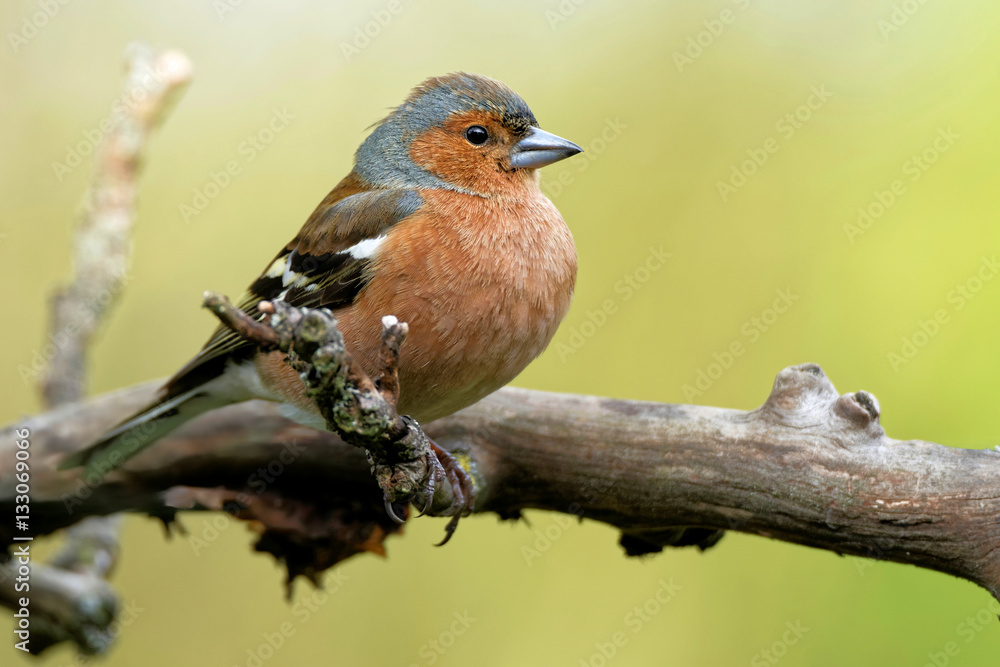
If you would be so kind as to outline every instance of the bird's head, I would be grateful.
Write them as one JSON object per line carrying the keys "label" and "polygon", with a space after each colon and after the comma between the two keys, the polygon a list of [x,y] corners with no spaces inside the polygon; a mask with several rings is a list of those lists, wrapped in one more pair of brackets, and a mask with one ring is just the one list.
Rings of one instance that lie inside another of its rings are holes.
{"label": "bird's head", "polygon": [[455,73],[428,79],[413,90],[407,99],[379,124],[356,152],[355,174],[374,187],[444,188],[490,196],[513,193],[526,184],[537,184],[536,169],[579,153],[583,150],[573,143],[540,129],[532,112],[522,98],[501,82],[476,74]]}

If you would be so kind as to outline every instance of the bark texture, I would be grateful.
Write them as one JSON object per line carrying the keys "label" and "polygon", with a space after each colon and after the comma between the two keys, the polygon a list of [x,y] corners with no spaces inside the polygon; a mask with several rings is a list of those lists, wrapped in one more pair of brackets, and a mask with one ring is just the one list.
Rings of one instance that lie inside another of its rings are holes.
{"label": "bark texture", "polygon": [[[806,363],[779,372],[768,400],[754,411],[618,400],[506,388],[457,414],[425,426],[426,433],[471,468],[479,481],[475,510],[512,518],[527,508],[547,509],[610,524],[622,530],[624,547],[631,553],[655,552],[664,546],[711,545],[723,530],[736,530],[847,554],[913,564],[963,577],[984,587],[1000,600],[1000,454],[993,450],[962,450],[922,441],[898,441],[887,436],[879,424],[879,403],[866,391],[839,395],[818,366]],[[286,422],[269,403],[251,402],[204,415],[141,454],[94,489],[71,473],[54,471],[59,458],[150,397],[154,385],[145,385],[27,419],[16,426],[31,429],[33,451],[46,465],[35,475],[34,526],[43,533],[68,526],[87,516],[133,510],[167,518],[180,509],[228,509],[237,516],[262,520],[267,527],[258,548],[274,553],[289,563],[289,573],[313,576],[349,553],[382,550],[381,540],[393,531],[363,452],[330,435]],[[11,496],[9,471],[0,466],[0,512],[6,510]],[[254,476],[270,470],[272,480],[263,494],[254,491]],[[11,426],[0,435],[0,447],[9,448]],[[0,449],[3,466],[14,459]]]}

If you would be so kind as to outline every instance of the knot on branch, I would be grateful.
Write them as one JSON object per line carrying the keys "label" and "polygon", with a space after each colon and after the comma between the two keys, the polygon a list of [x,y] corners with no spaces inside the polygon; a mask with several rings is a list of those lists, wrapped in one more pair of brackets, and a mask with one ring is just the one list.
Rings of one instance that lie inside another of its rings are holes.
{"label": "knot on branch", "polygon": [[839,397],[834,407],[835,413],[862,428],[866,428],[873,424],[881,430],[879,422],[880,412],[880,406],[875,396],[865,391],[860,391],[853,393],[845,394]]}
{"label": "knot on branch", "polygon": [[766,401],[754,414],[787,426],[802,428],[809,427],[820,427],[848,434],[863,435],[865,439],[879,438],[885,435],[880,423],[880,406],[875,396],[865,391],[861,391],[840,395],[817,363],[806,363],[785,368],[776,376],[772,390]]}

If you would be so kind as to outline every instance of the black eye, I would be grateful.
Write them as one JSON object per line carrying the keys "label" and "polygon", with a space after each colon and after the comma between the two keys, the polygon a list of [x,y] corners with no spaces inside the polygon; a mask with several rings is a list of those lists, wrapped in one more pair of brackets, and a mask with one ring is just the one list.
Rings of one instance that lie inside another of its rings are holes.
{"label": "black eye", "polygon": [[465,133],[466,138],[471,144],[478,145],[484,144],[489,138],[489,134],[487,130],[481,126],[475,125],[468,128]]}

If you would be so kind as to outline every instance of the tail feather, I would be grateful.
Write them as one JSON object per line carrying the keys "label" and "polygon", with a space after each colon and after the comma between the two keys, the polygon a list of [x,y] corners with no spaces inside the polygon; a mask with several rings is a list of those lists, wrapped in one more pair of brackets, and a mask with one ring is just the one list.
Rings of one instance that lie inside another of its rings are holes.
{"label": "tail feather", "polygon": [[67,456],[59,465],[60,470],[86,465],[84,473],[86,478],[96,475],[102,476],[121,465],[124,461],[200,414],[227,404],[232,401],[219,398],[201,386],[174,396],[169,396],[148,406],[106,434],[98,441],[87,448]]}

